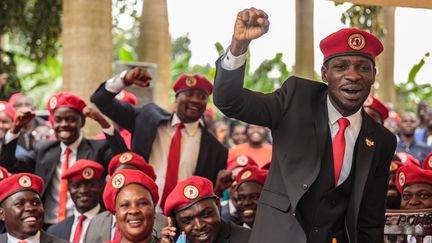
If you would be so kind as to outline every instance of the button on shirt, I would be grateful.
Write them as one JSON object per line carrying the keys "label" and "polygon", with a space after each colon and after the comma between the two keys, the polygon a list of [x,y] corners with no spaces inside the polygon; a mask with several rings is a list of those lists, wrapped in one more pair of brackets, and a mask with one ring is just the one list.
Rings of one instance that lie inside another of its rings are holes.
{"label": "button on shirt", "polygon": [[[90,210],[84,213],[84,214],[86,217],[86,218],[83,222],[81,237],[80,241],[78,242],[83,243],[83,240],[86,233],[91,219],[99,213],[100,209],[101,208],[99,204],[97,206]],[[73,238],[78,224],[78,217],[82,214],[75,210],[74,211],[74,221],[71,230],[71,232],[69,240],[71,242],[73,242]]]}
{"label": "button on shirt", "polygon": [[[64,152],[68,146],[60,142],[61,152],[61,157],[60,159],[61,163],[57,163],[54,174],[52,178],[50,183],[47,188],[47,192],[44,204],[45,208],[45,222],[51,224],[57,224],[57,219],[59,198],[61,175],[62,169],[62,165],[65,160]],[[69,146],[71,152],[69,158],[69,168],[74,165],[77,159],[77,155],[78,147],[83,139],[81,135],[76,141]],[[67,213],[66,217],[72,216],[74,211],[74,205],[68,191],[68,197],[66,207]]]}
{"label": "button on shirt", "polygon": [[[352,166],[353,156],[354,149],[357,138],[360,131],[362,122],[361,109],[352,115],[344,118],[350,120],[350,125],[346,128],[345,133],[345,139],[346,143],[343,164],[338,182],[338,186],[345,181],[348,177]],[[328,122],[330,129],[331,135],[333,140],[336,134],[339,129],[339,126],[337,120],[343,116],[338,112],[331,102],[329,97],[327,96],[328,119],[329,118]]]}
{"label": "button on shirt", "polygon": [[[176,125],[181,122],[177,115],[175,113],[169,122],[161,124],[158,126],[156,135],[152,145],[152,149],[149,162],[153,167],[157,176],[156,183],[159,189],[159,195],[163,195],[163,190],[165,183],[165,179],[169,150],[171,141],[176,129]],[[194,174],[198,158],[201,138],[201,129],[199,120],[191,123],[185,123],[185,128],[181,130],[182,134],[181,147],[181,152],[179,164],[178,181],[185,180]],[[158,207],[156,211],[161,212],[160,207]]]}
{"label": "button on shirt", "polygon": [[[33,236],[25,239],[23,239],[29,243],[41,243],[40,240],[40,231],[39,231]],[[22,240],[16,238],[12,236],[8,233],[7,234],[7,243],[17,243]]]}

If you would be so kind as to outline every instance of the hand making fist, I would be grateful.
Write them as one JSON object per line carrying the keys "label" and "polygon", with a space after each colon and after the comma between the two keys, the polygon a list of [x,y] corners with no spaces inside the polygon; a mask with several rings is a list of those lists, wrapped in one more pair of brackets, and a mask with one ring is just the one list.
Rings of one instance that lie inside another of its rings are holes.
{"label": "hand making fist", "polygon": [[128,71],[123,80],[126,85],[129,85],[134,84],[141,87],[147,87],[149,86],[152,79],[150,72],[143,68],[139,67],[136,67]]}

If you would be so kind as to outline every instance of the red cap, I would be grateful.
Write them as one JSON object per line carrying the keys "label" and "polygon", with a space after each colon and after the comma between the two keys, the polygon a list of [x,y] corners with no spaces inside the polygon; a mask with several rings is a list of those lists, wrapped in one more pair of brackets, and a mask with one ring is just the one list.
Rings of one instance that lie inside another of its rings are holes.
{"label": "red cap", "polygon": [[0,166],[0,181],[9,177],[9,173],[4,167]]}
{"label": "red cap", "polygon": [[2,202],[8,197],[20,191],[30,190],[35,192],[40,195],[42,192],[44,187],[44,183],[42,179],[38,176],[33,174],[27,173],[19,173],[9,177],[4,179],[5,180],[0,181],[0,202]]}
{"label": "red cap", "polygon": [[377,98],[371,95],[366,99],[366,100],[363,105],[364,107],[368,107],[378,112],[380,115],[382,119],[382,121],[386,120],[389,116],[389,111],[387,107]]}
{"label": "red cap", "polygon": [[8,102],[11,106],[15,106],[14,105],[16,101],[19,97],[23,96],[23,93],[19,92],[16,93],[12,94],[14,95],[11,95],[8,101]]}
{"label": "red cap", "polygon": [[158,188],[155,182],[147,175],[141,171],[137,170],[124,169],[115,173],[106,184],[103,194],[103,200],[107,210],[114,214],[115,214],[115,202],[117,195],[120,190],[126,186],[130,184],[138,184],[144,186],[150,193],[152,197],[154,205],[157,205],[159,198],[158,192]]}
{"label": "red cap", "polygon": [[227,170],[232,170],[239,167],[253,166],[258,167],[258,165],[255,160],[254,160],[250,157],[246,155],[241,154],[230,158],[227,162]]}
{"label": "red cap", "polygon": [[203,90],[209,95],[211,95],[213,88],[213,86],[209,80],[203,76],[196,74],[192,75],[186,74],[182,74],[177,80],[174,85],[173,88],[176,94],[185,90],[193,88],[198,88]]}
{"label": "red cap", "polygon": [[240,171],[236,177],[237,187],[241,185],[243,183],[248,181],[252,181],[257,183],[261,185],[264,185],[268,172],[267,170],[263,170],[253,166],[247,166]]}
{"label": "red cap", "polygon": [[111,175],[114,173],[117,168],[123,164],[126,164],[131,165],[135,167],[146,174],[155,181],[157,177],[152,166],[149,164],[147,162],[143,157],[133,152],[129,151],[128,152],[120,153],[113,157],[110,162],[108,166],[108,174]]}
{"label": "red cap", "polygon": [[67,170],[66,171],[61,177],[61,179],[76,180],[90,180],[95,179],[99,180],[102,178],[103,170],[104,172],[104,167],[100,164],[95,161],[83,159],[79,159],[81,160],[77,160],[75,164]]}
{"label": "red cap", "polygon": [[115,96],[117,99],[123,102],[126,102],[132,105],[132,106],[136,106],[137,104],[137,100],[136,96],[132,93],[129,92],[125,90],[123,90]]}
{"label": "red cap", "polygon": [[7,102],[3,101],[0,101],[0,112],[5,112],[6,115],[12,120],[14,120],[15,116],[15,110],[11,104]]}
{"label": "red cap", "polygon": [[390,165],[389,171],[391,172],[389,173],[396,173],[397,170],[404,165],[402,162],[395,160],[393,160]]}
{"label": "red cap", "polygon": [[324,56],[324,62],[325,62],[334,57],[340,56],[355,55],[363,56],[368,58],[374,62],[375,57],[381,53],[384,48],[380,40],[375,36],[366,31],[354,28],[345,28],[331,34],[325,38],[320,42],[320,48]]}
{"label": "red cap", "polygon": [[52,114],[56,108],[63,106],[71,108],[78,111],[78,112],[82,114],[83,109],[87,106],[86,102],[80,97],[72,93],[66,92],[62,92],[55,94],[49,98],[47,105],[48,111]]}
{"label": "red cap", "polygon": [[425,170],[417,166],[413,165],[407,165],[400,167],[396,173],[396,185],[398,190],[402,195],[403,188],[408,185],[418,183],[424,183],[432,185],[432,171],[429,170]]}
{"label": "red cap", "polygon": [[175,213],[182,210],[187,208],[200,201],[204,199],[211,198],[217,198],[214,192],[213,187],[213,183],[206,178],[198,176],[193,176],[177,184],[170,194],[168,196],[165,203],[164,212],[165,216],[170,216]]}
{"label": "red cap", "polygon": [[420,162],[410,154],[405,152],[397,152],[396,155],[401,160],[402,164],[407,165],[415,165],[420,167]]}
{"label": "red cap", "polygon": [[423,168],[427,170],[432,170],[432,152],[430,153],[429,153],[426,157],[423,162]]}

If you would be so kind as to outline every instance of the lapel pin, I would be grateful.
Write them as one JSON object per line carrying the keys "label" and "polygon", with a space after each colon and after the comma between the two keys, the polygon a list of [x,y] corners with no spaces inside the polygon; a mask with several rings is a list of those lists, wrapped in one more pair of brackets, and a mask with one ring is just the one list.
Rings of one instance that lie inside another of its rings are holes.
{"label": "lapel pin", "polygon": [[374,141],[370,140],[367,138],[365,140],[367,146],[370,147],[374,146]]}

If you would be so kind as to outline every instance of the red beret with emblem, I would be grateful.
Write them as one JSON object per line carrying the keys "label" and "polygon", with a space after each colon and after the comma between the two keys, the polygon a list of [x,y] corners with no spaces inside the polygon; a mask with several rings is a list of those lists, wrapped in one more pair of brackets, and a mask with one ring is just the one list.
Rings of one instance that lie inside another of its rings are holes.
{"label": "red beret with emblem", "polygon": [[0,181],[2,181],[4,179],[9,177],[9,172],[4,167],[0,166]]}
{"label": "red beret with emblem", "polygon": [[120,153],[113,157],[110,162],[108,166],[108,174],[111,175],[114,173],[117,168],[124,164],[130,165],[135,167],[146,174],[155,181],[157,177],[152,166],[149,164],[147,162],[143,157],[133,152],[129,151],[128,152]]}
{"label": "red beret with emblem", "polygon": [[430,153],[429,153],[426,157],[423,162],[423,168],[427,170],[432,170],[432,152]]}
{"label": "red beret with emblem", "polygon": [[103,194],[103,200],[107,210],[113,214],[115,214],[115,201],[118,194],[123,188],[130,184],[137,184],[142,186],[148,190],[151,194],[154,206],[156,206],[158,202],[159,198],[158,191],[158,187],[152,178],[151,178],[143,172],[136,170],[125,169],[115,173],[111,176],[109,180],[106,184]]}
{"label": "red beret with emblem", "polygon": [[386,120],[389,116],[389,110],[379,99],[374,96],[370,95],[366,100],[363,105],[364,107],[368,107],[374,110],[379,113],[382,119],[382,121]]}
{"label": "red beret with emblem", "polygon": [[182,74],[177,80],[174,85],[173,88],[176,94],[185,90],[195,88],[201,89],[205,91],[208,95],[211,95],[213,89],[213,85],[212,84],[208,79],[203,76],[196,74],[192,75],[186,74]]}
{"label": "red beret with emblem", "polygon": [[72,93],[68,92],[62,92],[55,94],[49,98],[47,105],[48,111],[52,114],[56,108],[63,106],[68,107],[77,111],[81,114],[82,114],[83,108],[87,106],[86,102],[80,97]]}
{"label": "red beret with emblem", "polygon": [[241,154],[228,159],[227,164],[227,170],[232,170],[239,167],[253,166],[258,167],[258,165],[255,160],[248,156],[243,154]]}
{"label": "red beret with emblem", "polygon": [[242,169],[238,174],[236,178],[237,186],[237,187],[241,185],[243,183],[248,181],[252,181],[257,183],[261,185],[264,185],[266,179],[269,171],[260,169],[257,167],[251,166],[247,166]]}
{"label": "red beret with emblem", "polygon": [[423,169],[415,165],[404,165],[397,170],[396,175],[396,186],[399,192],[402,194],[403,188],[406,186],[413,184],[419,183],[423,183],[432,185],[432,171]]}
{"label": "red beret with emblem", "polygon": [[77,160],[75,164],[67,170],[66,171],[61,177],[61,179],[76,180],[90,180],[95,179],[100,180],[102,177],[102,173],[103,175],[104,168],[101,164],[91,160],[82,159],[78,160]]}
{"label": "red beret with emblem", "polygon": [[42,179],[38,176],[33,174],[27,173],[19,173],[11,176],[0,181],[0,202],[2,202],[8,197],[18,192],[30,190],[40,195],[42,192],[44,187],[44,183]]}
{"label": "red beret with emblem", "polygon": [[410,154],[405,152],[397,152],[396,155],[404,165],[415,165],[420,167],[420,162]]}
{"label": "red beret with emblem", "polygon": [[14,120],[16,111],[10,103],[4,101],[0,101],[0,112],[4,112],[11,120]]}
{"label": "red beret with emblem", "polygon": [[165,216],[170,216],[175,213],[188,208],[194,204],[202,200],[209,198],[217,198],[214,192],[213,187],[213,183],[206,178],[198,176],[193,176],[188,179],[184,180],[177,184],[170,194],[168,196],[165,203],[164,212]]}
{"label": "red beret with emblem", "polygon": [[350,56],[354,55],[363,56],[368,58],[374,62],[376,56],[382,52],[384,48],[381,42],[377,37],[366,31],[355,28],[345,28],[331,34],[325,38],[320,42],[320,48],[324,56],[324,62],[325,62],[334,57],[341,56]]}
{"label": "red beret with emblem", "polygon": [[117,99],[123,102],[126,102],[132,105],[132,106],[136,106],[137,104],[137,100],[136,96],[132,93],[125,90],[123,90],[115,96]]}

